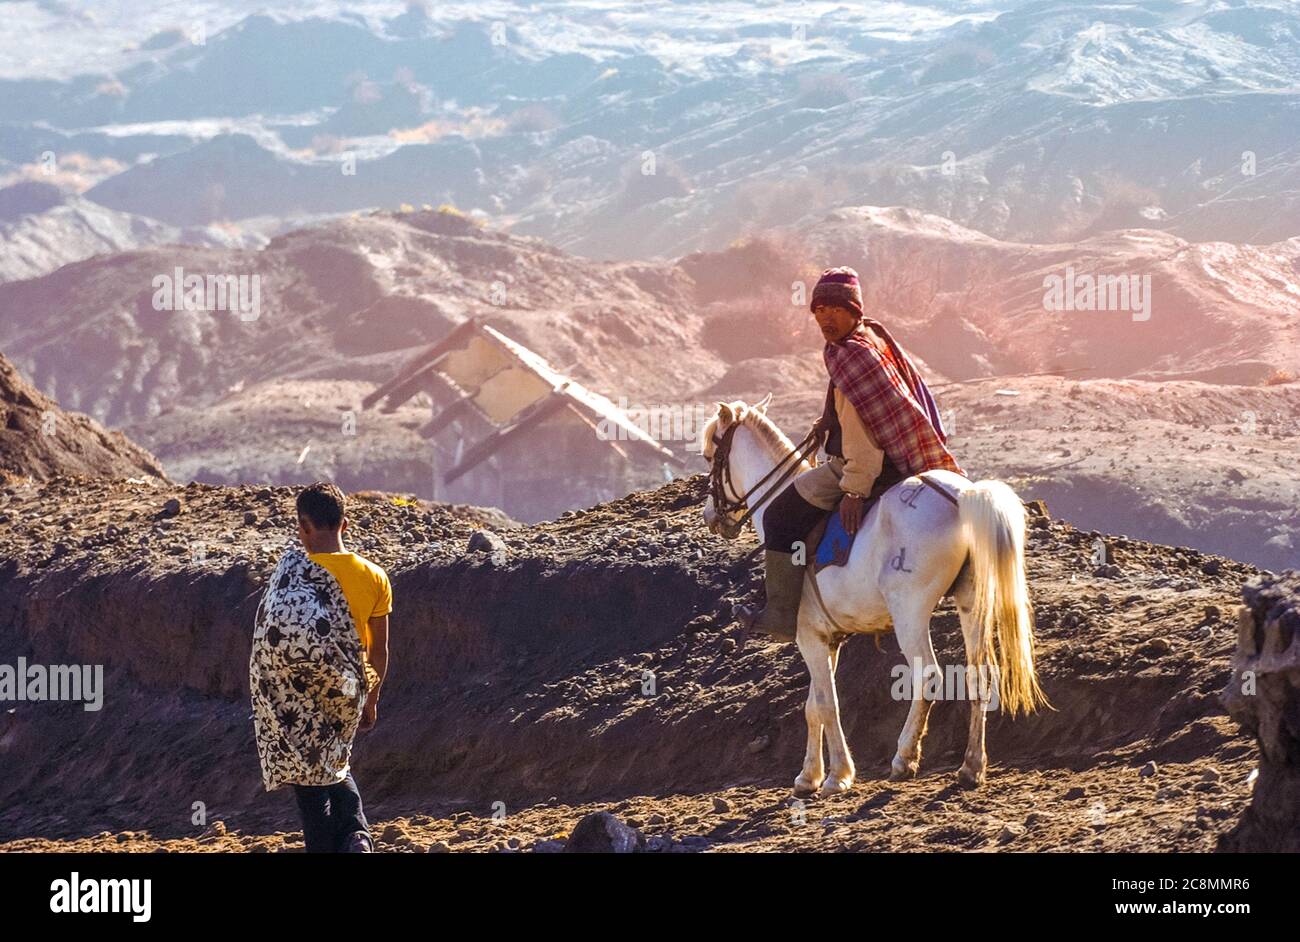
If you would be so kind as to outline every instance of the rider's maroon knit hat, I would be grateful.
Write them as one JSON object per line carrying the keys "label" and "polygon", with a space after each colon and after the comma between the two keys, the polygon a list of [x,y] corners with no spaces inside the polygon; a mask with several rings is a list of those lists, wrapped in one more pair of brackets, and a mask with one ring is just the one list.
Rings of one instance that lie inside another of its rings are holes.
{"label": "rider's maroon knit hat", "polygon": [[840,305],[855,310],[860,316],[864,314],[861,288],[858,274],[852,267],[837,267],[824,270],[814,289],[810,303],[810,310],[815,308],[820,304]]}

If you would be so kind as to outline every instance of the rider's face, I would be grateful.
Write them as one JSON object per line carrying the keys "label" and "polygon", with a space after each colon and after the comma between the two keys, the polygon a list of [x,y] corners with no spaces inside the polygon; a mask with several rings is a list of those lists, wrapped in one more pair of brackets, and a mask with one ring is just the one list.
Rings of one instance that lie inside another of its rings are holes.
{"label": "rider's face", "polygon": [[835,343],[842,339],[852,332],[857,325],[858,317],[856,311],[837,305],[820,304],[814,309],[813,314],[825,340],[829,343]]}

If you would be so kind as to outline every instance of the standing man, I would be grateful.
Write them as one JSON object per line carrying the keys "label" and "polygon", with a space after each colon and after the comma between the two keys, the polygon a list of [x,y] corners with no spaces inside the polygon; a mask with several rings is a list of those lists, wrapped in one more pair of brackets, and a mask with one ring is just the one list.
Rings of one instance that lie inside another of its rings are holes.
{"label": "standing man", "polygon": [[303,822],[306,852],[372,852],[374,844],[349,764],[354,733],[375,726],[380,689],[388,668],[388,624],[392,606],[391,585],[384,569],[345,548],[342,537],[348,527],[344,495],[334,484],[318,483],[303,489],[297,499],[298,535],[307,553],[292,548],[282,557],[259,610],[250,668],[255,727],[265,787],[270,791],[286,783],[293,787]]}
{"label": "standing man", "polygon": [[794,641],[805,568],[793,562],[794,543],[805,540],[814,525],[838,504],[841,521],[850,535],[860,527],[867,501],[908,476],[939,468],[965,474],[948,449],[937,406],[909,357],[880,323],[864,316],[860,281],[854,268],[842,267],[824,270],[814,290],[809,304],[824,339],[823,358],[830,378],[823,413],[814,427],[826,435],[824,445],[827,461],[797,476],[764,510],[766,608],[744,607],[738,613],[744,625],[783,641]]}

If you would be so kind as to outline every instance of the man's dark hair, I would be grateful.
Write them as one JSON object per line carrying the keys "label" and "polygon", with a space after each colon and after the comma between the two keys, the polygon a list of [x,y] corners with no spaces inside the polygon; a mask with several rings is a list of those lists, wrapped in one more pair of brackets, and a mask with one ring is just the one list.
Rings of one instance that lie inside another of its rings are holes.
{"label": "man's dark hair", "polygon": [[318,482],[304,488],[299,494],[296,501],[297,512],[308,519],[316,529],[336,530],[340,527],[345,511],[345,496],[336,485],[326,482]]}

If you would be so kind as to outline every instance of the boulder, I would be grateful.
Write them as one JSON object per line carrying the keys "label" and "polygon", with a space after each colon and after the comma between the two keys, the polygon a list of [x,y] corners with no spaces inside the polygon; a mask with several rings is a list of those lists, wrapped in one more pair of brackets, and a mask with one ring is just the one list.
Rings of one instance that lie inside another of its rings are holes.
{"label": "boulder", "polygon": [[1251,803],[1234,828],[1223,836],[1218,847],[1223,851],[1300,853],[1300,572],[1288,571],[1280,575],[1264,574],[1246,583],[1242,591],[1246,604],[1238,610],[1238,636],[1231,677],[1221,697],[1231,717],[1256,738],[1259,750],[1259,768]]}
{"label": "boulder", "polygon": [[645,838],[637,829],[629,826],[609,812],[599,812],[586,815],[576,825],[564,848],[564,853],[629,853],[644,852],[646,845]]}

